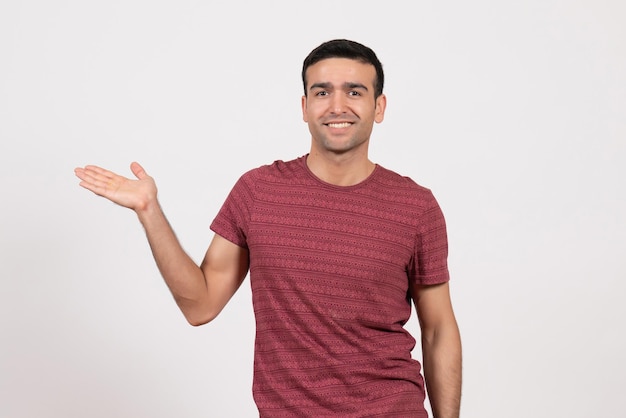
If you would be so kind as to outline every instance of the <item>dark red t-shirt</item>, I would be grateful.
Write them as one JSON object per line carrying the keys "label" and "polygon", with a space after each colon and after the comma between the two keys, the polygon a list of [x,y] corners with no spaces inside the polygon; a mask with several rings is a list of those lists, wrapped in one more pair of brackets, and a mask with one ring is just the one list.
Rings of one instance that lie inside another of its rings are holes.
{"label": "dark red t-shirt", "polygon": [[416,341],[403,327],[410,317],[409,281],[421,284],[436,284],[448,281],[446,229],[444,217],[431,191],[379,165],[366,180],[354,186],[342,187],[325,183],[309,172],[305,156],[288,162],[281,161],[249,171],[238,180],[211,226],[214,232],[249,251],[251,284],[256,324],[253,395],[261,417],[352,417],[373,416],[396,417],[427,417],[423,405],[425,393],[420,363],[410,357]]}

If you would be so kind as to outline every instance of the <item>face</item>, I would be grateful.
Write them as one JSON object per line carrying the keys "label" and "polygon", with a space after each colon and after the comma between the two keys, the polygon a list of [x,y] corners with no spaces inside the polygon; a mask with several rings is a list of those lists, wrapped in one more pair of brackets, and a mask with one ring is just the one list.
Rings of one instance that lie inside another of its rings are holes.
{"label": "face", "polygon": [[386,99],[384,94],[375,99],[374,88],[376,73],[374,66],[350,59],[342,58],[330,58],[318,62],[306,69],[307,95],[302,97],[303,120],[307,122],[312,136],[312,152],[341,154],[358,150],[366,152],[374,122],[379,123],[383,121]]}

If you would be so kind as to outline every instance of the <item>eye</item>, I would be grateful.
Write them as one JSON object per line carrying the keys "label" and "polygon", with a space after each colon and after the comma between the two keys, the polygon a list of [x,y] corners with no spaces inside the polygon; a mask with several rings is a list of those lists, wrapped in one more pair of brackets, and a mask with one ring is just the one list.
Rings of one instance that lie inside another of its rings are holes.
{"label": "eye", "polygon": [[321,90],[314,94],[317,96],[327,96],[329,93],[327,91]]}
{"label": "eye", "polygon": [[356,96],[361,96],[361,93],[357,91],[353,90],[351,91],[349,91],[348,94],[349,96],[358,97]]}

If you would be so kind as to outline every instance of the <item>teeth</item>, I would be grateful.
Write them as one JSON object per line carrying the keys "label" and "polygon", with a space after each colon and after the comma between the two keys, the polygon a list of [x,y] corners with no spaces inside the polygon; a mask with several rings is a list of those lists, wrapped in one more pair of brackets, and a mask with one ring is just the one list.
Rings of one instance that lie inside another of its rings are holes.
{"label": "teeth", "polygon": [[328,124],[329,127],[334,128],[345,128],[351,125],[350,124],[350,123],[345,122],[347,123],[332,123]]}

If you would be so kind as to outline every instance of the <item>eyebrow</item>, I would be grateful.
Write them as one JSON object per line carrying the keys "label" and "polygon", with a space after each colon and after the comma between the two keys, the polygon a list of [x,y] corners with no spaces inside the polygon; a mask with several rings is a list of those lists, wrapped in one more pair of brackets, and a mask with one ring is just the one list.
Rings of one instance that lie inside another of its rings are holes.
{"label": "eyebrow", "polygon": [[[343,88],[348,90],[355,89],[361,89],[367,91],[368,91],[368,88],[364,85],[360,83],[354,82],[347,82],[343,83]],[[332,89],[333,85],[329,82],[318,82],[320,83],[315,83],[310,86],[309,90],[312,90],[317,88],[326,89]]]}

